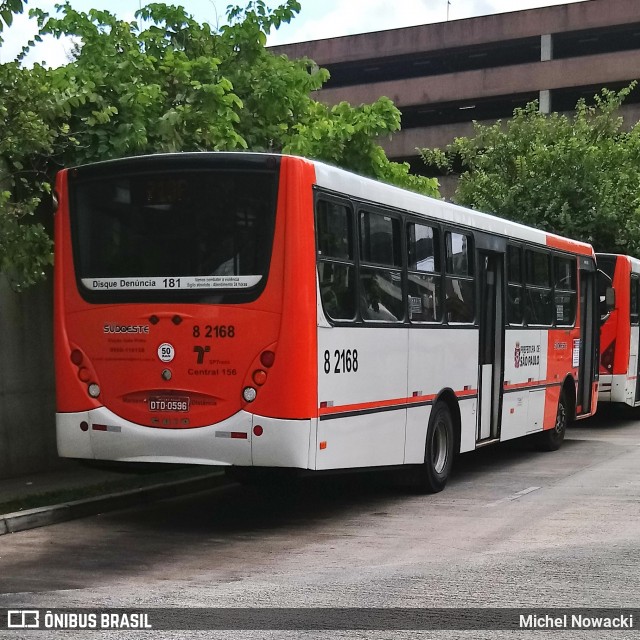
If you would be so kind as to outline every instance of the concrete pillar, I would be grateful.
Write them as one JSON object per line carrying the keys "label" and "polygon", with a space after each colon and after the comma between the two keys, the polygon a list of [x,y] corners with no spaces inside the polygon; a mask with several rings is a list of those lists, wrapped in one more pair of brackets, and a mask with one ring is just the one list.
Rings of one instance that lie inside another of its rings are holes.
{"label": "concrete pillar", "polygon": [[[553,43],[551,34],[543,34],[541,37],[541,61],[549,61],[553,59]],[[550,90],[541,90],[539,94],[539,108],[540,112],[547,114],[551,112],[551,94]]]}
{"label": "concrete pillar", "polygon": [[539,110],[541,113],[548,114],[551,112],[551,94],[550,90],[541,90],[539,93]]}
{"label": "concrete pillar", "polygon": [[543,34],[541,37],[541,61],[548,61],[553,59],[553,45],[552,38],[551,34]]}

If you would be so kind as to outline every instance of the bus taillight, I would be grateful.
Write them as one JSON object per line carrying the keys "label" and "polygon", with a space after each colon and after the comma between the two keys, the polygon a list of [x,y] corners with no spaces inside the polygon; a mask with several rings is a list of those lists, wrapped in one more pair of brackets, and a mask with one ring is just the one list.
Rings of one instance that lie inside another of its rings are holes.
{"label": "bus taillight", "polygon": [[261,353],[260,360],[261,363],[264,367],[269,368],[273,366],[275,359],[275,352],[268,350]]}
{"label": "bus taillight", "polygon": [[100,394],[100,386],[95,382],[96,376],[91,364],[82,351],[77,348],[73,348],[69,356],[72,364],[76,366],[78,379],[83,383],[88,384],[87,391],[90,397],[97,398]]}
{"label": "bus taillight", "polygon": [[611,344],[602,352],[601,359],[601,365],[607,372],[611,373],[613,368],[613,364],[615,353],[616,340],[613,340]]}
{"label": "bus taillight", "polygon": [[[268,372],[263,369],[255,368],[251,374],[251,378],[246,382],[251,382],[258,387],[262,387],[266,383],[268,376]],[[271,350],[266,350],[261,352],[259,358],[259,362],[266,370],[273,366],[275,359],[275,352]],[[243,390],[242,395],[245,402],[252,402],[256,399],[258,391],[254,386],[246,386]],[[257,364],[254,360],[254,366]]]}
{"label": "bus taillight", "polygon": [[253,379],[255,383],[259,386],[261,386],[265,383],[267,378],[267,374],[265,371],[261,370],[256,370],[253,374]]}

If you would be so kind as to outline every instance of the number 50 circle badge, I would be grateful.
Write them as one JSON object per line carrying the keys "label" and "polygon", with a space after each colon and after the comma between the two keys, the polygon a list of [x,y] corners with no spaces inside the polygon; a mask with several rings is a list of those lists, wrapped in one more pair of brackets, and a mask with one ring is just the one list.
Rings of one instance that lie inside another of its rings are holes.
{"label": "number 50 circle badge", "polygon": [[158,348],[157,352],[159,359],[163,362],[170,362],[174,359],[175,355],[175,350],[172,344],[168,343],[162,343]]}

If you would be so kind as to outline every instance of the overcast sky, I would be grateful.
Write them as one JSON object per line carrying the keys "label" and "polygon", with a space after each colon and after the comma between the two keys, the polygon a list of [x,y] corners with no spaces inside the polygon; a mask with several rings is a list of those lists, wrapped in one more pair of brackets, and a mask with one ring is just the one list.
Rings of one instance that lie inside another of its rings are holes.
{"label": "overcast sky", "polygon": [[[273,45],[354,34],[428,23],[441,22],[497,13],[520,10],[586,0],[312,0],[301,0],[302,10],[292,22],[270,36],[268,44]],[[245,5],[244,0],[179,0],[168,3],[184,6],[199,22],[208,22],[215,25],[224,21],[226,7],[230,4]],[[35,31],[34,22],[29,20],[26,15],[16,16],[13,26],[4,32],[5,43],[0,46],[0,62],[11,61]],[[78,10],[86,11],[91,8],[105,9],[115,13],[122,19],[131,20],[139,7],[148,3],[144,0],[70,0],[71,5]],[[38,47],[35,59],[49,66],[57,66],[67,61],[68,42],[48,41]],[[27,8],[39,7],[54,14],[54,5],[63,1],[27,0]],[[272,8],[280,3],[276,0],[265,0]]]}

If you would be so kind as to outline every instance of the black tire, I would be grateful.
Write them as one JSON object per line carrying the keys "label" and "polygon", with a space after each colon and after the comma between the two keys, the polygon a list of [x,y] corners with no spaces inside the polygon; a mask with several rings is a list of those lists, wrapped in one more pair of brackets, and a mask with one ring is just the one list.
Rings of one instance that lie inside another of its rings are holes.
{"label": "black tire", "polygon": [[414,488],[421,493],[436,493],[442,491],[446,485],[451,471],[454,454],[454,430],[453,421],[449,407],[444,401],[438,401],[431,412],[426,438],[424,463],[416,469],[413,484]]}
{"label": "black tire", "polygon": [[565,437],[566,431],[569,421],[569,410],[564,391],[562,391],[559,397],[555,424],[552,429],[545,430],[540,433],[536,434],[538,445],[542,450],[549,451],[554,451],[559,449],[563,442]]}

